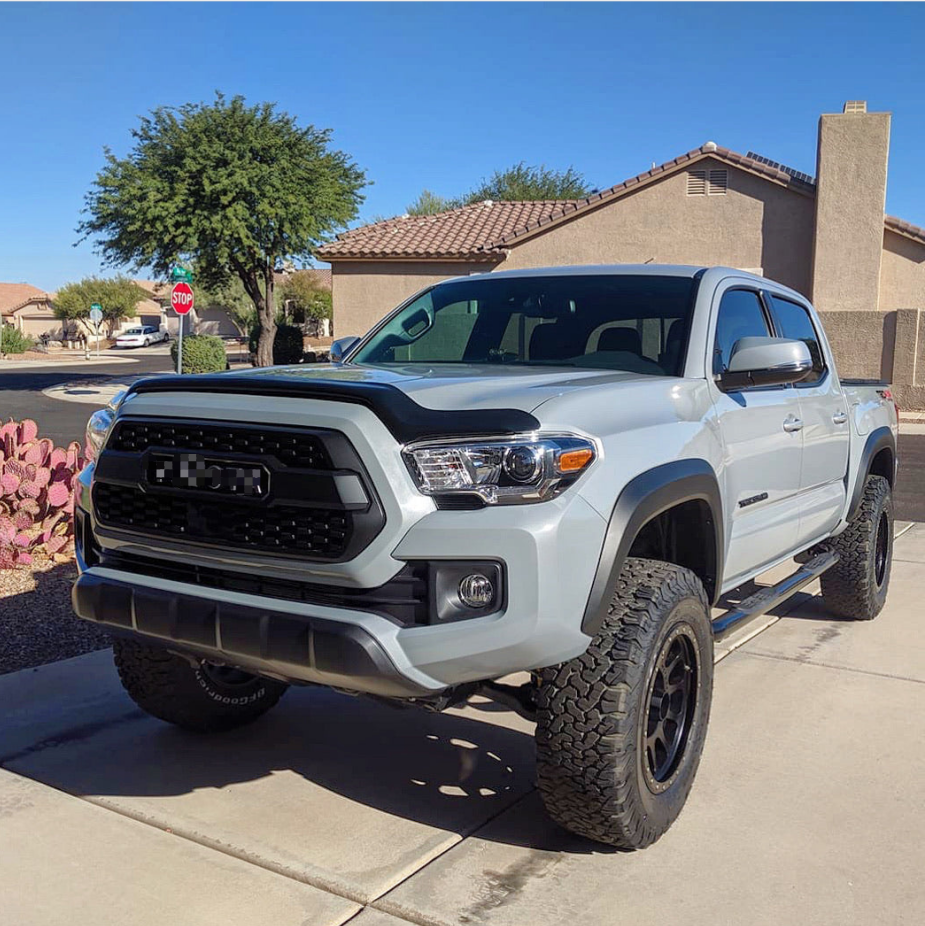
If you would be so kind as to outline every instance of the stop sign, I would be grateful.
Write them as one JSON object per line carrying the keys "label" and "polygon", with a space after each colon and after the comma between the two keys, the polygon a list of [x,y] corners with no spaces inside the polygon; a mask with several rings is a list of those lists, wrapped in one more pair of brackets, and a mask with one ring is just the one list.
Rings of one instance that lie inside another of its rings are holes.
{"label": "stop sign", "polygon": [[184,315],[190,312],[194,305],[194,297],[193,292],[189,284],[184,282],[179,282],[173,286],[171,293],[171,304],[175,312],[180,315]]}

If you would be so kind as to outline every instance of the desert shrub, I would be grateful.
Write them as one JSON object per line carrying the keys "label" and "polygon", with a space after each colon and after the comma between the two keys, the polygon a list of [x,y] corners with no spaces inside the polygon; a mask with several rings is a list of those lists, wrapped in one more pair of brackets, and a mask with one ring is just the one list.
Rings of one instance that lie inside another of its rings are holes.
{"label": "desert shrub", "polygon": [[[303,337],[301,328],[285,324],[279,324],[277,328],[273,346],[273,359],[274,365],[282,365],[300,363],[303,358]],[[260,331],[259,325],[251,329],[249,341],[251,353],[255,353],[259,339]]]}
{"label": "desert shrub", "polygon": [[51,440],[38,438],[38,427],[34,421],[26,419],[19,423],[11,420],[0,426],[0,569],[31,563],[35,552],[40,551],[50,554],[69,552],[73,542],[73,514],[77,475],[85,464],[76,441],[66,448],[55,447]]}
{"label": "desert shrub", "polygon": [[20,354],[34,346],[34,340],[30,337],[25,335],[16,328],[10,325],[0,323],[0,355],[9,354]]}
{"label": "desert shrub", "polygon": [[[184,337],[183,344],[182,373],[213,373],[226,370],[228,365],[224,344],[221,338],[213,335],[189,335]],[[178,341],[174,340],[171,345],[171,356],[175,368],[177,360]]]}

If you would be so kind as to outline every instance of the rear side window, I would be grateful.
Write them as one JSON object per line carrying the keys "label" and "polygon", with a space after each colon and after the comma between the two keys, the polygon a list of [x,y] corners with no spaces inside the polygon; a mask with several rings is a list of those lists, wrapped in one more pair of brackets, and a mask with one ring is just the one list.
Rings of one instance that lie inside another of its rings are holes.
{"label": "rear side window", "polygon": [[723,295],[720,305],[714,347],[714,357],[713,370],[716,375],[727,370],[733,349],[737,341],[745,337],[768,337],[770,333],[766,317],[758,293],[747,290],[729,290]]}
{"label": "rear side window", "polygon": [[778,330],[780,336],[804,341],[809,349],[813,364],[814,374],[797,385],[809,385],[819,382],[825,374],[825,364],[819,341],[810,316],[805,307],[772,294],[771,300]]}

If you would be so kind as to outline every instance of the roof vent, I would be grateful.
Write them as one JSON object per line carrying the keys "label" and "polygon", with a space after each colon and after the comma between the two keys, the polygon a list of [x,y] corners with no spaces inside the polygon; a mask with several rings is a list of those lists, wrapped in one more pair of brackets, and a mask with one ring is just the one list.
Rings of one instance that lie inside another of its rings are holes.
{"label": "roof vent", "polygon": [[862,114],[867,112],[867,105],[865,100],[849,100],[844,103],[843,114]]}
{"label": "roof vent", "polygon": [[702,147],[702,151],[716,151],[718,147],[714,141],[707,141]]}
{"label": "roof vent", "polygon": [[687,176],[687,195],[705,195],[707,191],[706,170],[689,170]]}
{"label": "roof vent", "polygon": [[488,206],[492,206],[494,201],[490,199],[486,199],[481,202],[482,205]]}

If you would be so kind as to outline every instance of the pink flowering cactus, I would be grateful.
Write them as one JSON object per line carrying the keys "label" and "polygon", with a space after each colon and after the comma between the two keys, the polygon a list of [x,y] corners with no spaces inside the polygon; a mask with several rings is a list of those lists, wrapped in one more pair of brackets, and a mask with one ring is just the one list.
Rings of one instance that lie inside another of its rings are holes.
{"label": "pink flowering cactus", "polygon": [[0,426],[0,569],[32,563],[33,553],[41,550],[49,554],[70,552],[73,541],[73,518],[76,478],[85,463],[78,443],[72,443],[66,449],[55,447],[51,440],[38,437],[38,427],[34,421],[27,419],[19,423],[11,420]]}

